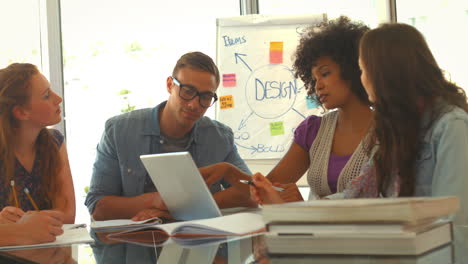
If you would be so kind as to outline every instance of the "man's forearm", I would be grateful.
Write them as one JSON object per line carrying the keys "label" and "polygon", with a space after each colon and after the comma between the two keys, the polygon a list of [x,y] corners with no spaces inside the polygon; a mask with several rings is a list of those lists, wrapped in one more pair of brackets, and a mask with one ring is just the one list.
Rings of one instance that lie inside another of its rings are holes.
{"label": "man's forearm", "polygon": [[132,197],[110,196],[106,196],[98,201],[92,215],[94,219],[100,221],[104,220],[117,219],[130,219],[142,210],[147,209],[152,207],[154,201],[151,200],[151,196],[147,195],[141,195]]}

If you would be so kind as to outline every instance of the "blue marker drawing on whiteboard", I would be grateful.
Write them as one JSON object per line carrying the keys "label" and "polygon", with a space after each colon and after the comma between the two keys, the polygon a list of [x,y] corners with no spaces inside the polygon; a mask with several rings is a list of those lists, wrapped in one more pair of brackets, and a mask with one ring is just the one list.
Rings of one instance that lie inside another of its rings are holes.
{"label": "blue marker drawing on whiteboard", "polygon": [[254,113],[253,112],[249,112],[251,113],[244,119],[242,119],[239,125],[238,130],[240,130],[245,127],[248,120]]}
{"label": "blue marker drawing on whiteboard", "polygon": [[240,56],[247,56],[246,54],[236,53],[234,53],[236,64],[238,64],[238,58],[251,72],[252,70],[249,66]]}
{"label": "blue marker drawing on whiteboard", "polygon": [[235,142],[236,145],[242,148],[247,149],[251,151],[251,154],[262,153],[278,153],[286,151],[284,145],[276,145],[276,146],[264,144],[257,144],[255,147],[254,145],[248,146],[248,147],[238,143],[239,142]]}
{"label": "blue marker drawing on whiteboard", "polygon": [[[307,93],[303,82],[295,77],[292,67],[293,58],[291,57],[299,39],[306,33],[311,21],[315,21],[314,24],[326,20],[324,14],[308,16],[304,19],[289,21],[280,27],[256,23],[264,20],[264,16],[244,19],[221,19],[217,23],[217,50],[216,63],[223,74],[236,74],[235,82],[230,80],[223,87],[235,87],[235,89],[219,90],[222,96],[231,95],[236,96],[238,104],[237,108],[230,111],[217,111],[217,118],[231,127],[233,131],[234,141],[242,158],[251,159],[261,159],[280,158],[289,148],[294,130],[308,115],[318,113],[322,108],[312,108],[306,99]],[[270,59],[271,42],[283,43],[283,54],[281,62],[271,63]],[[271,124],[275,124],[283,120],[283,129],[280,134],[276,129],[273,134]],[[271,16],[272,21],[284,21]],[[219,104],[215,107],[220,108]]]}
{"label": "blue marker drawing on whiteboard", "polygon": [[223,35],[224,45],[226,47],[227,47],[235,45],[243,44],[247,42],[246,37],[244,36],[240,37],[236,37],[232,38],[226,35]]}
{"label": "blue marker drawing on whiteboard", "polygon": [[257,78],[255,80],[255,97],[257,101],[262,101],[266,99],[270,99],[285,98],[290,99],[298,93],[297,88],[297,79],[290,81],[270,81],[272,80],[263,81]]}
{"label": "blue marker drawing on whiteboard", "polygon": [[306,116],[304,115],[294,108],[291,109],[298,114],[305,119],[306,119]]}
{"label": "blue marker drawing on whiteboard", "polygon": [[248,140],[250,137],[250,133],[246,132],[239,132],[239,131],[234,133],[234,139],[237,140]]}

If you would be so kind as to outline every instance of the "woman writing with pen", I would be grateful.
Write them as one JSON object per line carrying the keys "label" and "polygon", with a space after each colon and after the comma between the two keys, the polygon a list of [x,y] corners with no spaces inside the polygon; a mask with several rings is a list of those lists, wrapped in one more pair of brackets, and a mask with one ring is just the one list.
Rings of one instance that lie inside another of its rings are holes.
{"label": "woman writing with pen", "polygon": [[59,131],[46,128],[61,121],[60,103],[62,99],[50,89],[50,84],[34,65],[25,63],[14,63],[5,68],[0,70],[0,223],[15,223],[28,211],[48,210],[52,209],[60,211],[64,214],[64,223],[73,223],[75,216],[75,199],[72,179],[63,135]]}
{"label": "woman writing with pen", "polygon": [[[354,178],[358,176],[361,169],[368,160],[366,149],[370,141],[369,134],[373,116],[367,94],[360,80],[360,71],[358,63],[359,51],[358,47],[361,36],[370,29],[360,22],[354,22],[345,16],[337,19],[315,25],[304,32],[295,53],[293,68],[296,76],[302,80],[309,96],[313,96],[324,109],[333,110],[321,117],[313,115],[308,117],[295,128],[293,141],[290,148],[279,162],[267,175],[268,180],[285,189],[279,193],[280,197],[276,202],[288,202],[304,200],[295,184],[307,171],[307,178],[310,188],[309,199],[334,198],[339,195],[349,182]],[[246,194],[250,193],[244,184],[238,184],[240,180],[248,180],[253,178],[227,163],[219,163],[199,169],[208,185],[215,183],[222,178],[241,190]]]}

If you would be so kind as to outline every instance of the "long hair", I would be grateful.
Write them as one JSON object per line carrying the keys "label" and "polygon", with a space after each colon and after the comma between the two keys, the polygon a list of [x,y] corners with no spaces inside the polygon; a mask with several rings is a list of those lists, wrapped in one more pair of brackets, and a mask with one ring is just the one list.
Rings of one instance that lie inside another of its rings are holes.
{"label": "long hair", "polygon": [[[0,172],[5,181],[8,186],[14,178],[15,162],[15,158],[13,142],[16,135],[15,131],[18,127],[18,121],[13,114],[13,108],[16,106],[24,106],[29,103],[31,94],[31,78],[39,72],[36,66],[28,63],[14,63],[3,69],[0,69]],[[62,165],[59,153],[59,147],[54,137],[47,128],[43,128],[39,134],[35,144],[36,158],[39,162],[39,169],[41,176],[41,185],[38,190],[41,197],[44,197],[47,203],[52,204],[53,198],[56,196],[58,188],[57,177]],[[8,198],[8,202],[12,205],[13,197],[11,192]]]}
{"label": "long hair", "polygon": [[[302,80],[309,96],[315,95],[315,81],[310,71],[320,57],[329,56],[333,61],[339,65],[342,79],[347,80],[351,82],[351,90],[364,104],[369,104],[368,96],[361,82],[360,77],[361,72],[358,64],[359,50],[359,41],[363,34],[369,30],[367,26],[358,22],[353,22],[345,16],[341,16],[335,20],[320,23],[312,26],[304,33],[296,50],[294,56],[293,70],[295,71],[295,77]],[[320,101],[315,101],[321,105]]]}
{"label": "long hair", "polygon": [[[432,125],[447,109],[435,107],[435,100],[442,100],[452,106],[457,106],[468,112],[467,98],[464,90],[445,79],[443,72],[439,67],[422,34],[413,27],[405,24],[385,24],[368,32],[362,37],[360,45],[360,56],[368,78],[374,90],[375,97],[373,102],[375,111],[374,120],[375,129],[372,136],[379,146],[374,158],[379,184],[379,191],[384,194],[392,179],[390,177],[395,168],[399,174],[401,186],[400,196],[410,196],[414,194],[415,176],[415,163],[420,153],[422,137]],[[422,121],[423,113],[428,113],[429,117],[428,123]]]}

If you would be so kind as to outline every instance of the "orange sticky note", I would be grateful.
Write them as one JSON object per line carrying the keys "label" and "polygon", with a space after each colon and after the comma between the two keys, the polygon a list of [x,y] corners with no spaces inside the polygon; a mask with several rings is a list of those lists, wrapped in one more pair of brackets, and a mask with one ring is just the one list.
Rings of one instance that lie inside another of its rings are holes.
{"label": "orange sticky note", "polygon": [[234,73],[230,74],[223,74],[223,87],[235,87],[236,85],[236,74]]}
{"label": "orange sticky note", "polygon": [[270,42],[270,64],[279,64],[283,63],[283,42]]}
{"label": "orange sticky note", "polygon": [[220,109],[229,109],[234,107],[234,102],[233,97],[232,95],[228,95],[226,96],[221,96],[220,99]]}

